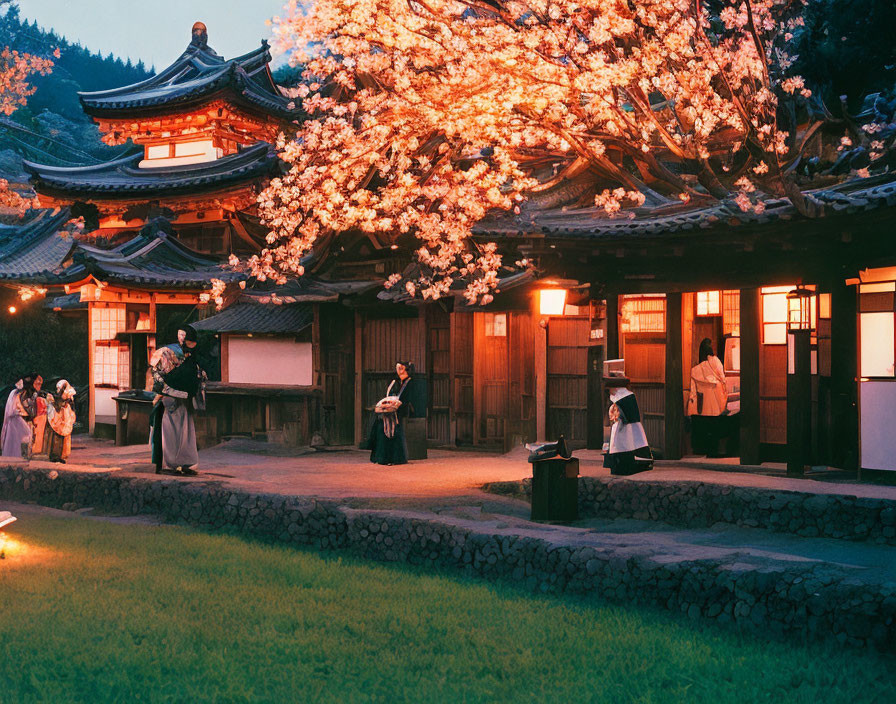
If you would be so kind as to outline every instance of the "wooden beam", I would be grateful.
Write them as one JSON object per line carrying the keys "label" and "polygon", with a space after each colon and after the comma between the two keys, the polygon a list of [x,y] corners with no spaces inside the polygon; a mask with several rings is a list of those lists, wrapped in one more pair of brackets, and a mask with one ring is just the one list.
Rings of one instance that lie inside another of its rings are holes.
{"label": "wooden beam", "polygon": [[619,296],[615,291],[607,292],[606,305],[606,323],[607,327],[606,340],[606,359],[619,359]]}
{"label": "wooden beam", "polygon": [[760,352],[761,330],[760,289],[755,287],[740,289],[740,331],[741,335],[740,364],[740,464],[753,465],[760,465],[760,406],[759,402],[760,382]]}
{"label": "wooden beam", "polygon": [[666,339],[665,348],[664,459],[680,459],[682,455],[682,440],[684,421],[682,394],[683,383],[682,358],[682,293],[671,293],[666,295]]}

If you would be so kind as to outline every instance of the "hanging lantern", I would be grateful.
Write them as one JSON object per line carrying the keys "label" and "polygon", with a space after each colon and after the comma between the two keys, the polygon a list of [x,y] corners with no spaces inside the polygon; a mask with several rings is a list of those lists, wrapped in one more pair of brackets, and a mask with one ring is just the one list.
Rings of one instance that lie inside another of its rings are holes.
{"label": "hanging lantern", "polygon": [[787,318],[788,330],[811,330],[812,326],[812,299],[815,293],[807,289],[802,284],[798,284],[796,288],[787,293],[788,320]]}

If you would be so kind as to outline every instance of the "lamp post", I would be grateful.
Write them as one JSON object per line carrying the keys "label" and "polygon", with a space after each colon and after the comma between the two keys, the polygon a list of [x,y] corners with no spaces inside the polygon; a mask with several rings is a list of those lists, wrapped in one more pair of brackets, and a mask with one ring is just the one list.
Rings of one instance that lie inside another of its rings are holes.
{"label": "lamp post", "polygon": [[815,293],[799,285],[787,294],[788,317],[787,326],[787,474],[791,476],[802,476],[810,460],[811,442],[811,377],[810,340],[812,324],[812,299]]}

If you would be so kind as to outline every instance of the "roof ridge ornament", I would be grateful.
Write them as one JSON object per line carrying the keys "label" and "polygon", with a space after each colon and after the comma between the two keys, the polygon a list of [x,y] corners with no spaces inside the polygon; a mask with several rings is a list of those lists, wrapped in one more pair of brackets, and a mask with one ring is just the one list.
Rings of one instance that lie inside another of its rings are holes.
{"label": "roof ridge ornament", "polygon": [[203,48],[207,48],[208,44],[208,32],[207,27],[202,21],[196,21],[192,28],[192,35],[191,44]]}

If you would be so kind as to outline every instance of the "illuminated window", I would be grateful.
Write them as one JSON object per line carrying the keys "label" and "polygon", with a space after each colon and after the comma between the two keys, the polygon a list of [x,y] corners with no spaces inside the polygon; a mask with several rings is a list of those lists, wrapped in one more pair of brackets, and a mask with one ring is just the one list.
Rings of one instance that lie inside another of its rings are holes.
{"label": "illuminated window", "polygon": [[125,306],[104,306],[96,304],[91,307],[91,331],[93,340],[111,340],[115,338],[118,333],[125,330]]}
{"label": "illuminated window", "polygon": [[119,389],[130,388],[130,365],[129,346],[114,340],[95,342],[94,355],[94,385],[101,387],[107,387]]}
{"label": "illuminated window", "polygon": [[831,319],[831,293],[823,293],[818,296],[819,301],[818,304],[819,309],[818,314],[819,318],[824,319]]}
{"label": "illuminated window", "polygon": [[861,313],[860,318],[861,352],[860,371],[861,377],[894,377],[894,356],[894,312],[889,312]]}
{"label": "illuminated window", "polygon": [[151,145],[146,147],[146,159],[154,159],[169,158],[171,155],[171,145],[167,144],[160,145]]}
{"label": "illuminated window", "polygon": [[723,293],[723,334],[735,336],[735,337],[740,335],[739,317],[740,319],[739,302],[740,294],[738,290],[725,290]]}
{"label": "illuminated window", "polygon": [[665,297],[661,295],[651,296],[625,296],[621,308],[621,322],[620,331],[626,333],[665,333]]}
{"label": "illuminated window", "polygon": [[720,314],[720,291],[703,291],[697,293],[697,316],[711,316]]}
{"label": "illuminated window", "polygon": [[188,142],[179,142],[174,145],[174,157],[196,156],[206,154],[214,151],[212,140],[199,140]]}
{"label": "illuminated window", "polygon": [[507,316],[503,313],[485,313],[485,335],[491,337],[507,337]]}

